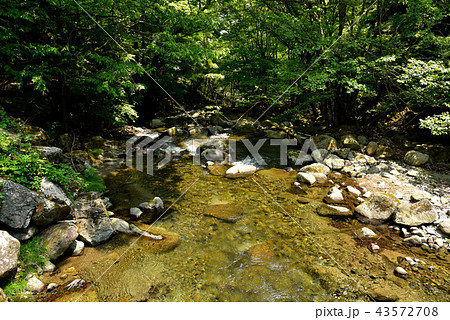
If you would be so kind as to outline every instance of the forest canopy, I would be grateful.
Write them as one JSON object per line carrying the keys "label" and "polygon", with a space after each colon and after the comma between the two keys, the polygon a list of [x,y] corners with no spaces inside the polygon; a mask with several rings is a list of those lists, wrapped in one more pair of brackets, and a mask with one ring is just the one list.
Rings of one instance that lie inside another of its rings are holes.
{"label": "forest canopy", "polygon": [[222,0],[26,0],[20,1],[0,0],[0,57],[2,71],[0,75],[0,105],[13,115],[24,116],[32,122],[45,120],[46,127],[63,131],[119,126],[136,121],[146,121],[161,114],[181,111],[167,93],[186,108],[200,108],[209,104],[219,105],[228,111],[253,109],[259,113],[272,106],[266,116],[274,120],[300,122],[305,118],[329,126],[352,124],[368,125],[395,120],[395,126],[417,126],[437,135],[448,134],[450,130],[450,40],[449,36],[450,14],[447,0]]}

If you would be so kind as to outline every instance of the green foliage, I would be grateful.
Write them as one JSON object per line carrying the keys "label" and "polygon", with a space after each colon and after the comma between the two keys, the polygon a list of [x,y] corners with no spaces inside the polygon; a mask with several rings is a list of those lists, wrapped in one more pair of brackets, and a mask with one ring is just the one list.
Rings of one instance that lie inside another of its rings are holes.
{"label": "green foliage", "polygon": [[45,247],[40,245],[40,239],[36,236],[30,240],[21,244],[20,251],[18,266],[18,271],[13,279],[9,280],[6,284],[3,289],[6,296],[10,299],[16,294],[25,291],[27,283],[26,276],[31,273],[36,273],[39,269],[43,267],[47,261],[44,256],[45,251]]}
{"label": "green foliage", "polygon": [[423,128],[429,129],[433,135],[440,135],[449,134],[450,132],[450,114],[449,112],[445,112],[443,113],[438,115],[426,117],[426,118],[421,120],[420,123],[420,127]]}
{"label": "green foliage", "polygon": [[[0,131],[0,176],[23,185],[32,190],[39,190],[41,181],[43,177],[47,177],[51,181],[61,185],[64,190],[70,195],[70,191],[74,188],[79,188],[83,186],[83,181],[79,175],[69,166],[65,164],[55,164],[41,158],[37,150],[28,143],[29,137],[22,134],[11,135],[4,131]],[[4,115],[6,119],[9,116]]]}
{"label": "green foliage", "polygon": [[101,192],[105,191],[106,188],[104,184],[104,180],[100,177],[97,174],[98,169],[92,168],[87,168],[82,174],[84,180],[86,184],[85,192],[86,191],[92,191]]}
{"label": "green foliage", "polygon": [[97,158],[101,155],[103,154],[103,150],[101,149],[93,149],[92,151],[91,149],[91,154],[96,158]]}

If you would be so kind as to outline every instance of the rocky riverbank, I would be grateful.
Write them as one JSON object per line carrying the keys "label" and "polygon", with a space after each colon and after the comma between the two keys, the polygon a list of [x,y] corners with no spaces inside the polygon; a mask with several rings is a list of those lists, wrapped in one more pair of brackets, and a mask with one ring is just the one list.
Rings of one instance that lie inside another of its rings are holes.
{"label": "rocky riverbank", "polygon": [[[230,122],[214,112],[206,114],[199,112],[191,115],[204,126],[184,125],[184,118],[155,119],[150,123],[151,129],[127,127],[126,135],[136,134],[147,137],[171,136],[173,140],[162,145],[159,151],[160,159],[169,152],[176,167],[178,159],[184,159],[200,150],[202,166],[205,174],[239,181],[259,177],[269,177],[272,185],[278,178],[290,184],[290,193],[294,194],[298,209],[304,210],[333,225],[352,225],[354,221],[366,226],[352,231],[357,243],[366,247],[374,262],[381,252],[389,260],[387,276],[370,294],[380,300],[403,300],[402,295],[389,293],[391,289],[386,281],[401,282],[412,273],[425,269],[431,273],[436,268],[433,264],[403,253],[399,260],[392,247],[405,246],[422,255],[437,256],[448,264],[450,247],[449,188],[450,176],[428,170],[422,167],[434,159],[417,150],[405,150],[403,160],[399,161],[392,158],[398,150],[360,135],[345,133],[335,137],[327,135],[306,136],[297,132],[288,124],[281,125],[267,121],[253,125],[252,119],[242,119],[238,122]],[[67,292],[87,288],[90,279],[84,279],[76,265],[69,265],[64,261],[71,257],[82,257],[87,249],[90,259],[95,258],[89,249],[106,243],[117,233],[148,241],[146,249],[157,253],[173,250],[183,241],[181,235],[149,226],[167,211],[166,198],[157,194],[139,203],[113,203],[100,192],[78,192],[72,200],[57,184],[42,179],[39,192],[32,191],[17,183],[7,180],[1,180],[0,237],[0,279],[5,283],[10,282],[18,270],[20,246],[36,237],[45,249],[45,264],[26,276],[26,289],[9,299],[16,301],[63,297]],[[85,150],[75,150],[53,147],[42,147],[42,156],[55,161],[69,161],[77,165],[81,171],[92,166],[98,167],[100,175],[107,177],[124,166],[124,142],[108,141],[100,137],[93,137],[85,145]],[[298,146],[288,150],[289,167],[268,170],[271,165],[262,167],[253,161],[231,161],[227,150],[229,137],[240,139],[250,136],[278,139],[290,138],[297,140]],[[228,223],[235,223],[245,216],[245,210],[238,205],[230,205],[225,199],[210,204],[202,213],[206,216]],[[273,249],[259,246],[248,251],[253,261],[274,256]],[[322,270],[314,269],[326,282],[335,283],[341,276],[331,274],[326,276]],[[313,147],[306,150],[299,150],[306,144]],[[348,238],[343,245],[354,246]],[[122,189],[130,182],[124,179]],[[0,291],[0,299],[6,299]],[[391,279],[391,275],[401,280]]]}

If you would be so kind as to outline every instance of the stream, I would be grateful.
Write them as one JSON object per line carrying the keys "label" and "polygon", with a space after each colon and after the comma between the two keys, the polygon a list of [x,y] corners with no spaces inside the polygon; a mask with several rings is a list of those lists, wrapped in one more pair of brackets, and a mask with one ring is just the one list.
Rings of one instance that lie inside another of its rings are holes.
{"label": "stream", "polygon": [[[56,277],[73,272],[87,281],[88,285],[82,289],[57,294],[47,299],[53,301],[370,301],[374,300],[389,301],[448,301],[448,271],[448,255],[444,259],[435,255],[429,255],[400,243],[398,234],[391,232],[387,225],[373,226],[373,230],[381,235],[377,242],[382,248],[378,255],[369,251],[366,244],[355,235],[364,225],[352,218],[341,219],[318,216],[312,203],[321,201],[332,185],[326,184],[320,187],[306,187],[304,192],[292,184],[296,179],[296,171],[289,172],[272,164],[280,149],[270,147],[260,152],[270,165],[247,178],[232,179],[212,174],[202,166],[194,165],[189,155],[180,156],[152,176],[125,166],[123,159],[118,159],[99,168],[107,187],[106,196],[110,198],[115,216],[134,223],[142,229],[163,235],[165,240],[160,242],[119,233],[108,242],[95,248],[87,248],[82,256],[69,258],[60,262]],[[128,209],[156,197],[161,197],[169,210],[155,222],[131,221]],[[426,270],[413,280],[396,277],[392,271],[398,263],[398,257],[415,255],[434,267],[434,274]],[[332,176],[333,182],[352,183],[348,177]],[[243,159],[245,152],[238,152],[238,159]],[[433,277],[438,277],[438,281],[432,281]]]}

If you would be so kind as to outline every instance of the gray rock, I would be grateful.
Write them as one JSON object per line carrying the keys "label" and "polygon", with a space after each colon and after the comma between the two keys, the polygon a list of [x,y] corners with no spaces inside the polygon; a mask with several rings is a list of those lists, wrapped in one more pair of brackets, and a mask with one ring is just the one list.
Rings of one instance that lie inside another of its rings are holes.
{"label": "gray rock", "polygon": [[42,146],[38,146],[34,148],[36,148],[40,156],[45,158],[52,162],[59,162],[62,158],[63,154],[63,150],[61,148],[53,147]]}
{"label": "gray rock", "polygon": [[327,204],[327,206],[333,209],[342,214],[351,213],[350,209],[349,209],[345,207],[340,206],[332,205]]}
{"label": "gray rock", "polygon": [[379,193],[374,193],[364,202],[355,208],[355,211],[365,218],[378,220],[385,221],[391,218],[397,210],[398,204],[393,198],[383,194]]}
{"label": "gray rock", "polygon": [[36,293],[38,293],[44,290],[45,288],[45,286],[43,282],[36,277],[34,276],[32,276],[27,282],[27,284],[26,289],[31,292]]}
{"label": "gray rock", "polygon": [[334,152],[337,148],[337,142],[333,137],[326,135],[318,135],[320,136],[316,136],[312,137],[313,140],[317,149],[325,149],[329,151],[330,152]]}
{"label": "gray rock", "polygon": [[288,158],[291,162],[293,164],[297,166],[300,166],[308,164],[313,162],[313,158],[310,155],[303,151],[297,150],[289,150],[288,153]]}
{"label": "gray rock", "polygon": [[395,222],[401,224],[412,226],[416,226],[421,225],[427,223],[431,223],[438,219],[438,215],[433,206],[429,200],[424,199],[414,204],[406,203],[402,203],[399,207],[399,209],[395,217]]}
{"label": "gray rock", "polygon": [[30,223],[33,214],[36,208],[38,201],[38,194],[35,192],[28,189],[21,185],[8,180],[5,180],[2,185],[1,193],[4,197],[0,201],[0,222],[1,222],[12,228],[19,229],[27,228]]}
{"label": "gray rock", "polygon": [[366,151],[367,155],[371,156],[375,154],[378,147],[378,143],[377,143],[373,141],[372,141],[370,142],[369,142],[366,148]]}
{"label": "gray rock", "polygon": [[130,229],[130,225],[124,220],[117,218],[111,218],[110,220],[115,231],[119,233],[131,234],[133,233]]}
{"label": "gray rock", "polygon": [[341,148],[343,149],[339,149],[333,152],[333,154],[337,155],[338,157],[343,159],[347,159],[350,153],[351,153],[351,149],[349,148]]}
{"label": "gray rock", "polygon": [[450,219],[444,219],[439,225],[439,230],[443,233],[448,236],[450,236]]}
{"label": "gray rock", "polygon": [[162,199],[158,197],[153,198],[152,207],[155,208],[155,210],[159,211],[164,210],[164,204]]}
{"label": "gray rock", "polygon": [[309,183],[307,184],[313,185],[316,181],[316,179],[313,174],[303,172],[299,172],[297,175],[297,180],[300,182]]}
{"label": "gray rock", "polygon": [[36,211],[32,216],[32,220],[36,225],[41,226],[45,226],[57,221],[66,219],[70,213],[72,203],[61,188],[57,185],[49,181],[44,178],[41,182],[41,188],[39,193],[42,197],[40,201],[39,200],[39,205]]}
{"label": "gray rock", "polygon": [[329,167],[334,170],[341,170],[345,165],[345,161],[337,156],[338,155],[331,154],[329,155],[328,155],[324,161],[325,164]]}
{"label": "gray rock", "polygon": [[357,139],[358,143],[363,146],[366,145],[367,145],[368,141],[366,137],[364,136],[358,136]]}
{"label": "gray rock", "polygon": [[75,206],[74,214],[76,218],[80,239],[89,245],[96,246],[109,240],[114,234],[114,229],[112,225],[106,209],[101,199],[97,199],[93,201],[83,200],[77,202]]}
{"label": "gray rock", "polygon": [[413,236],[403,239],[404,242],[407,242],[413,245],[421,245],[422,243],[426,243],[426,239],[425,237],[421,237],[417,235],[411,235]]}
{"label": "gray rock", "polygon": [[26,241],[30,239],[34,236],[39,232],[39,230],[36,226],[32,225],[29,225],[27,228],[23,229],[15,229],[10,231],[10,234],[15,238],[20,241]]}
{"label": "gray rock", "polygon": [[0,279],[3,279],[13,275],[17,268],[18,261],[20,249],[20,242],[9,234],[8,232],[0,230]]}
{"label": "gray rock", "polygon": [[143,212],[142,211],[140,208],[133,207],[131,208],[130,209],[130,215],[135,219],[139,219],[141,216]]}
{"label": "gray rock", "polygon": [[411,150],[406,153],[404,157],[404,162],[410,165],[415,166],[419,166],[424,164],[428,162],[429,158],[430,157],[426,154],[413,150]]}
{"label": "gray rock", "polygon": [[74,223],[68,222],[64,222],[52,226],[42,231],[40,235],[40,244],[44,246],[46,250],[47,257],[51,260],[55,260],[63,254],[72,244],[78,236],[78,231],[77,227]]}
{"label": "gray rock", "polygon": [[341,137],[341,143],[344,147],[349,148],[353,150],[360,150],[361,147],[359,143],[356,138],[353,135],[349,134],[348,134]]}
{"label": "gray rock", "polygon": [[44,265],[42,269],[43,272],[50,273],[55,271],[56,270],[56,266],[50,261],[47,260]]}
{"label": "gray rock", "polygon": [[201,154],[202,157],[209,161],[221,161],[225,160],[226,156],[226,153],[221,150],[217,149],[205,149]]}
{"label": "gray rock", "polygon": [[223,132],[223,128],[221,126],[215,125],[211,125],[207,127],[208,131],[213,135],[215,135],[219,134]]}
{"label": "gray rock", "polygon": [[322,173],[326,175],[330,174],[331,170],[329,167],[323,164],[317,163],[316,163],[302,167],[299,171],[301,172],[314,173]]}
{"label": "gray rock", "polygon": [[323,162],[328,153],[328,150],[324,149],[315,149],[311,154],[311,155],[315,162]]}

